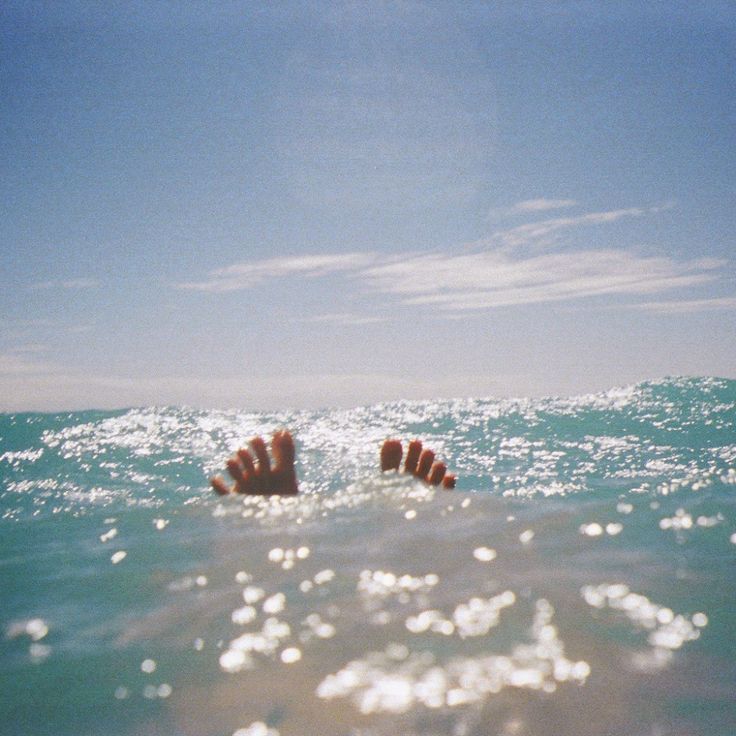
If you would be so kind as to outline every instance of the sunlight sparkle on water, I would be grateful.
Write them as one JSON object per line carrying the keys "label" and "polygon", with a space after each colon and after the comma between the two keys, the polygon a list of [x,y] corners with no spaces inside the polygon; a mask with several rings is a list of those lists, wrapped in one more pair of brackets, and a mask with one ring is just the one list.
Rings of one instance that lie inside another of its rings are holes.
{"label": "sunlight sparkle on water", "polygon": [[[452,707],[481,701],[507,687],[553,692],[559,683],[570,682],[583,685],[590,673],[590,666],[584,661],[573,662],[565,657],[563,645],[552,622],[553,608],[545,599],[537,600],[531,633],[533,642],[516,646],[510,655],[483,655],[467,658],[452,658],[442,663],[430,652],[413,652],[399,662],[392,658],[389,651],[369,653],[364,659],[353,660],[337,673],[327,676],[317,688],[317,696],[326,699],[349,697],[362,713],[403,713],[419,704],[429,708]],[[507,605],[513,605],[514,595],[510,592],[501,595]]]}
{"label": "sunlight sparkle on water", "polygon": [[38,642],[48,634],[49,630],[48,624],[42,618],[35,618],[27,620],[14,622],[8,625],[5,632],[6,638],[11,640],[27,634],[33,642]]}
{"label": "sunlight sparkle on water", "polygon": [[255,721],[246,727],[237,729],[231,736],[279,736],[279,731],[273,728],[269,728],[263,721]]}
{"label": "sunlight sparkle on water", "polygon": [[493,560],[496,558],[497,554],[495,550],[484,546],[474,548],[473,555],[478,561],[484,562],[488,562]]}
{"label": "sunlight sparkle on water", "polygon": [[[586,586],[582,588],[581,593],[585,601],[591,606],[598,609],[608,608],[621,612],[638,627],[647,632],[647,641],[654,649],[677,650],[686,642],[698,639],[700,635],[700,629],[708,625],[708,618],[706,614],[699,612],[690,617],[674,613],[671,609],[652,602],[646,596],[632,592],[625,584],[603,584],[596,586]],[[664,663],[669,660],[665,657],[659,657]]]}
{"label": "sunlight sparkle on water", "polygon": [[302,657],[301,650],[295,647],[291,647],[284,649],[281,653],[280,658],[283,663],[288,664],[294,663],[300,661]]}
{"label": "sunlight sparkle on water", "polygon": [[111,528],[106,532],[102,534],[99,538],[102,543],[106,542],[114,538],[118,533],[117,528]]}

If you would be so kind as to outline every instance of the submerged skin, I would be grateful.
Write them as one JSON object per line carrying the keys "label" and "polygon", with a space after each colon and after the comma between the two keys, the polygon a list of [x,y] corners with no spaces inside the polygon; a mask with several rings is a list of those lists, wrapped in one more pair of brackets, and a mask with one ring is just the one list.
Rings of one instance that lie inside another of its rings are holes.
{"label": "submerged skin", "polygon": [[[227,470],[234,483],[230,485],[220,476],[213,477],[210,481],[212,487],[218,495],[240,494],[265,496],[276,495],[294,495],[298,493],[298,482],[295,469],[295,449],[292,436],[287,430],[273,433],[271,444],[272,465],[264,439],[257,436],[250,440],[250,450],[243,448],[227,461]],[[435,454],[429,449],[422,450],[422,442],[413,439],[408,446],[404,472],[435,486],[441,485],[447,490],[455,487],[455,476],[447,473],[447,466],[441,462],[434,462]],[[381,472],[400,469],[403,451],[401,441],[389,439],[384,442],[381,451]]]}

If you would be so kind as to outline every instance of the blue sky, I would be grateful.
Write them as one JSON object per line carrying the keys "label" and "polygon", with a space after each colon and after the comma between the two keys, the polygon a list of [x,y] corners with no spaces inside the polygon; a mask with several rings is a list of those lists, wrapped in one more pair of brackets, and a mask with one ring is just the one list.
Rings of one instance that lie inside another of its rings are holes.
{"label": "blue sky", "polygon": [[673,374],[736,376],[736,295],[734,265],[736,138],[736,11],[732,3],[466,2],[253,3],[71,2],[5,2],[0,9],[1,131],[0,410],[55,410],[161,404],[263,408],[351,405],[398,398],[572,394]]}

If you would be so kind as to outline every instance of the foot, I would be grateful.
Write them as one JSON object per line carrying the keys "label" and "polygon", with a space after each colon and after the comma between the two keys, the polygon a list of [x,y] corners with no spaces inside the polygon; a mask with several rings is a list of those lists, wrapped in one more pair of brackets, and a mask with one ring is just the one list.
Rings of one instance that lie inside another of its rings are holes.
{"label": "foot", "polygon": [[212,478],[210,482],[213,488],[218,495],[238,494],[267,496],[272,495],[295,495],[298,491],[298,483],[294,466],[295,456],[294,442],[290,432],[280,431],[273,434],[271,444],[271,452],[274,462],[272,467],[264,440],[260,437],[255,437],[249,442],[251,450],[241,448],[227,463],[227,471],[235,483],[231,486],[220,476]]}
{"label": "foot", "polygon": [[[435,462],[434,452],[428,449],[422,450],[422,443],[418,440],[414,440],[409,443],[403,471],[434,486],[442,485],[446,489],[451,489],[455,487],[456,479],[455,475],[447,473],[447,466],[442,462]],[[381,451],[381,472],[389,470],[399,470],[403,452],[401,441],[389,439],[384,442]]]}

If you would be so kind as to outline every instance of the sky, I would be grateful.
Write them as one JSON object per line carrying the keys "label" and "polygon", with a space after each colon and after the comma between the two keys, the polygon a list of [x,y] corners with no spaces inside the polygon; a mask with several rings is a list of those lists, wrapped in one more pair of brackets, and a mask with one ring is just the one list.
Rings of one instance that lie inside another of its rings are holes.
{"label": "sky", "polygon": [[171,404],[256,409],[346,407],[405,398],[574,395],[671,375],[736,377],[736,193],[736,6],[729,2],[337,2],[4,1],[0,7],[0,411],[47,411]]}

